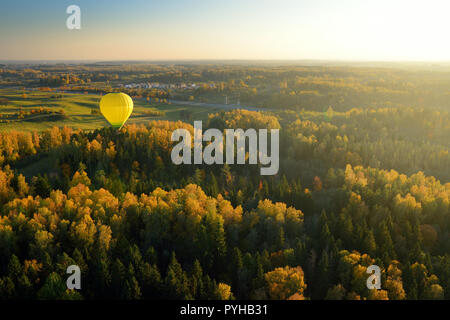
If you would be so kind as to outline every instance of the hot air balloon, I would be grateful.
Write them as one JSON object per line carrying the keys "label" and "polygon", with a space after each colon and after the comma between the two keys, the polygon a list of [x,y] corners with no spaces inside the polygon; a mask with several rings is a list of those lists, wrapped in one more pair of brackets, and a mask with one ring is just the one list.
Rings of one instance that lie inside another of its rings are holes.
{"label": "hot air balloon", "polygon": [[123,93],[109,93],[101,98],[100,103],[100,110],[102,114],[106,119],[112,126],[112,127],[120,129],[127,120],[131,114],[133,110],[133,102],[131,98],[127,94]]}

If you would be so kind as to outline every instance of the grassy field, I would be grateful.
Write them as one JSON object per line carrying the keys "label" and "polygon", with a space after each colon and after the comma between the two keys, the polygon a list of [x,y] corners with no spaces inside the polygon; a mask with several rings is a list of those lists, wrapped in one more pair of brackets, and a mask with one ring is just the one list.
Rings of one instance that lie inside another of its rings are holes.
{"label": "grassy field", "polygon": [[[41,131],[56,126],[60,127],[67,126],[77,129],[90,130],[101,127],[109,126],[109,123],[105,120],[101,114],[92,114],[92,110],[99,110],[98,106],[101,96],[93,94],[83,94],[69,93],[47,92],[13,89],[0,89],[0,101],[7,99],[6,105],[0,105],[0,115],[2,116],[0,124],[0,131],[8,131],[12,130],[25,131]],[[134,107],[133,112],[126,124],[137,123],[141,123],[153,120],[182,120],[182,110],[189,111],[193,119],[200,120],[206,119],[209,113],[215,113],[220,109],[192,106],[158,103],[150,103],[142,99],[134,100]],[[24,119],[10,120],[8,124],[5,119],[19,113],[19,111],[28,112],[39,107],[48,108],[55,111],[63,110],[65,115],[64,119],[43,115],[29,117]],[[150,116],[146,113],[150,111],[160,111],[164,112],[164,116]]]}

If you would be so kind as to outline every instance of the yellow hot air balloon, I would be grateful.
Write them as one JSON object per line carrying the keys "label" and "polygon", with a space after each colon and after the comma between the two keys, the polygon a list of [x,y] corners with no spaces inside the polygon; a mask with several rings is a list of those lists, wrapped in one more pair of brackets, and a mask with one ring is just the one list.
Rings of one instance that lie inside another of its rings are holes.
{"label": "yellow hot air balloon", "polygon": [[100,103],[100,110],[103,115],[106,119],[112,126],[112,127],[120,129],[127,120],[131,114],[133,110],[133,102],[131,98],[127,94],[123,93],[109,93],[101,98]]}

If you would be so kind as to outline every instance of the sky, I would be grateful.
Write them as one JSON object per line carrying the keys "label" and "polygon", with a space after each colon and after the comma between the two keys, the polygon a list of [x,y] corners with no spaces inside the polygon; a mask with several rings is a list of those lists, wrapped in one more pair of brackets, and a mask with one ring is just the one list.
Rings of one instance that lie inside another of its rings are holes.
{"label": "sky", "polygon": [[[324,60],[394,61],[450,61],[449,20],[450,0],[126,0],[72,0],[33,0],[0,1],[0,60],[210,60],[236,59],[241,60],[299,60],[303,59]],[[65,9],[73,3],[81,8],[81,30],[70,30],[65,26],[68,15]]]}

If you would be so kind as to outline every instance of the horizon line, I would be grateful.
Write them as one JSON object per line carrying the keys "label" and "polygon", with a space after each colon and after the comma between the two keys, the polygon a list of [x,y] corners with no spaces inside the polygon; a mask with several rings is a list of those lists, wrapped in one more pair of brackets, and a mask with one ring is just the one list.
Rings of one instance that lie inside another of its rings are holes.
{"label": "horizon line", "polygon": [[227,58],[222,59],[220,58],[204,58],[206,59],[198,58],[193,59],[185,58],[179,59],[0,59],[0,63],[14,62],[18,63],[19,62],[25,63],[26,62],[80,62],[99,63],[138,62],[323,62],[354,63],[421,63],[432,64],[443,63],[445,64],[450,63],[450,60],[396,60],[352,59],[316,59],[312,58],[294,59],[261,59]]}

